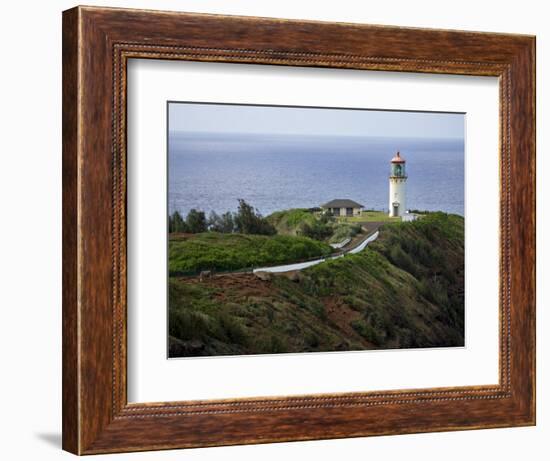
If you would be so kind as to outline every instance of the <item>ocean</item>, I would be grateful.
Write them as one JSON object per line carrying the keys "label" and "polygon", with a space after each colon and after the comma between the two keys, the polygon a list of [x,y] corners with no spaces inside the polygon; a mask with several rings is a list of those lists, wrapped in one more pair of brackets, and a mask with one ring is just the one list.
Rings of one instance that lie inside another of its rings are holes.
{"label": "ocean", "polygon": [[170,132],[168,143],[168,207],[170,214],[176,210],[185,216],[191,208],[220,213],[236,210],[239,198],[246,200],[265,216],[277,210],[316,207],[333,199],[351,199],[364,205],[366,209],[387,210],[389,189],[388,177],[391,159],[398,150],[406,161],[407,175],[407,205],[409,209],[440,211],[464,215],[464,139],[391,138],[285,135],[198,133]]}

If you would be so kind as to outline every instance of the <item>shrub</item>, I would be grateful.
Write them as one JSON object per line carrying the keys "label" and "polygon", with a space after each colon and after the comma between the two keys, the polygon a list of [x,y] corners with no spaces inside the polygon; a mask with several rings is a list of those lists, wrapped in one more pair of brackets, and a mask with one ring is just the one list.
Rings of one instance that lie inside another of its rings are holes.
{"label": "shrub", "polygon": [[227,340],[231,343],[242,345],[246,345],[248,342],[248,338],[244,327],[239,319],[234,316],[229,315],[225,313],[220,313],[217,319],[223,335],[226,338],[222,338]]}
{"label": "shrub", "polygon": [[187,309],[169,309],[169,331],[170,335],[182,340],[201,339],[205,337],[211,328],[211,320],[209,316],[203,312]]}
{"label": "shrub", "polygon": [[317,220],[312,224],[305,222],[300,226],[299,234],[316,240],[323,241],[332,235],[333,231],[331,227],[327,223]]}
{"label": "shrub", "polygon": [[367,323],[363,320],[356,320],[351,322],[351,326],[356,332],[367,340],[375,345],[381,344],[381,339],[379,334],[371,325]]}

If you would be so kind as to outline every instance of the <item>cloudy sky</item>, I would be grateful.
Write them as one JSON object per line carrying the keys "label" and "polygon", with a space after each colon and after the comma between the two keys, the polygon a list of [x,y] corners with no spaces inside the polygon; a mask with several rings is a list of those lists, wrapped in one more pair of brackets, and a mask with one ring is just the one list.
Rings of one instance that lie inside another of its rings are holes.
{"label": "cloudy sky", "polygon": [[337,109],[270,106],[236,105],[170,102],[168,107],[169,115],[169,130],[191,133],[202,133],[206,132],[256,134],[264,133],[274,135],[324,135],[353,136],[445,138],[463,138],[465,126],[465,115],[460,113],[415,112],[397,111]]}

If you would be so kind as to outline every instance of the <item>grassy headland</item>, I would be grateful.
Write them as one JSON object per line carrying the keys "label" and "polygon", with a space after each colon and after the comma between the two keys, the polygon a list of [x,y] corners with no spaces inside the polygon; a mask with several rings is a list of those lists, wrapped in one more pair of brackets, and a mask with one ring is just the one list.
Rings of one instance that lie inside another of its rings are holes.
{"label": "grassy headland", "polygon": [[[278,275],[262,280],[251,274],[236,274],[214,277],[201,282],[195,278],[169,277],[169,308],[170,356],[222,355],[394,348],[459,346],[464,344],[464,221],[462,217],[443,213],[431,213],[414,222],[391,222],[380,228],[380,237],[362,252],[326,262],[294,274]],[[187,261],[198,261],[206,250],[213,263],[228,265],[246,249],[247,256],[240,264],[249,265],[254,258],[284,258],[288,256],[324,254],[331,249],[324,243],[305,237],[287,235],[263,236],[222,235],[236,244],[236,254],[227,255],[226,245],[210,253],[208,239],[219,239],[221,234],[210,233],[170,243],[170,268],[184,268]],[[306,217],[294,212],[283,226],[291,229],[294,217],[301,223]],[[270,223],[279,231],[282,219]],[[282,245],[272,248],[262,245],[272,245],[274,240]],[[296,243],[290,255],[287,249]]]}
{"label": "grassy headland", "polygon": [[169,271],[171,275],[198,272],[204,270],[223,271],[238,270],[266,265],[274,265],[303,260],[319,256],[325,256],[331,253],[332,249],[328,244],[306,237],[279,235],[270,236],[234,233],[228,234],[213,232],[173,235],[169,238]]}

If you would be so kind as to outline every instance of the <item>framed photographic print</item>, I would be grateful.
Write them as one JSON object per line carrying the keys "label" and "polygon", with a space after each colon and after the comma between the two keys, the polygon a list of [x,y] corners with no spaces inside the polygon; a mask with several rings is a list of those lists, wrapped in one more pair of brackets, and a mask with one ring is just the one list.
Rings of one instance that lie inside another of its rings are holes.
{"label": "framed photographic print", "polygon": [[85,454],[528,425],[535,424],[535,39],[527,36],[86,7],[77,7],[63,13],[63,447],[71,453]]}
{"label": "framed photographic print", "polygon": [[[464,346],[464,114],[283,106],[174,102],[168,102],[168,269],[169,358],[208,356]],[[414,194],[408,201],[417,207],[411,213],[407,206],[408,189]],[[409,162],[394,148],[406,147]]]}

